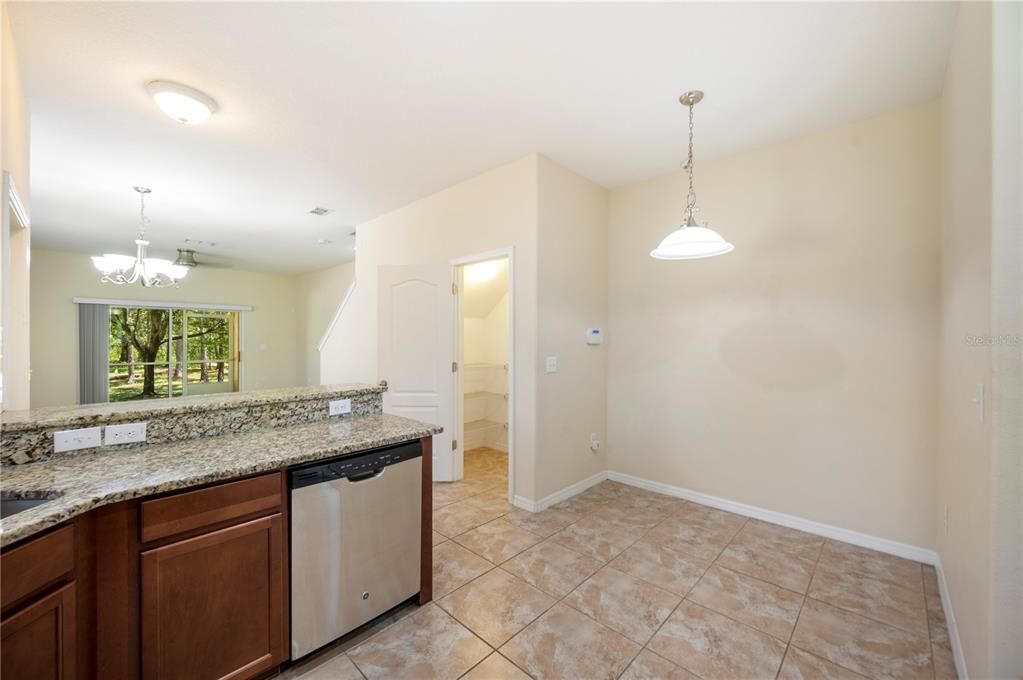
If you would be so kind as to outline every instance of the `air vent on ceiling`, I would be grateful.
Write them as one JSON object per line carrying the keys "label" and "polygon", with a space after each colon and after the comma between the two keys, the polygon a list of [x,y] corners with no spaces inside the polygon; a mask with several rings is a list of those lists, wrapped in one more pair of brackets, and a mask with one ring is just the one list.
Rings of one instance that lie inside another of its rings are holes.
{"label": "air vent on ceiling", "polygon": [[217,242],[208,241],[199,239],[189,238],[185,238],[184,243],[188,245],[193,246],[200,248],[209,248],[217,246]]}
{"label": "air vent on ceiling", "polygon": [[311,214],[319,216],[325,215],[333,211],[327,208],[317,206],[307,212]]}

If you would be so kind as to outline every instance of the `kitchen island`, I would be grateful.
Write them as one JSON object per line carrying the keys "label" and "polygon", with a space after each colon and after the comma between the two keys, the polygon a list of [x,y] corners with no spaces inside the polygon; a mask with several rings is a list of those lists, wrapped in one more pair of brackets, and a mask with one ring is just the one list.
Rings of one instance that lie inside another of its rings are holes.
{"label": "kitchen island", "polygon": [[[32,678],[43,672],[62,678],[210,677],[255,678],[274,672],[288,658],[289,604],[289,505],[287,468],[404,442],[422,441],[422,525],[419,532],[420,603],[431,599],[430,537],[431,533],[431,438],[437,427],[380,412],[384,385],[306,388],[302,397],[253,393],[251,402],[238,395],[193,408],[184,403],[145,414],[169,442],[123,447],[101,447],[85,452],[58,453],[21,446],[17,448],[35,462],[2,466],[2,499],[46,501],[0,520],[3,579],[3,676]],[[138,412],[95,413],[97,407],[88,407],[86,426],[137,418]],[[5,444],[24,435],[41,440],[28,418],[15,418],[14,430],[5,434]],[[352,415],[327,417],[326,400],[352,398]],[[65,412],[38,422],[51,429],[64,427],[82,414]],[[177,437],[183,430],[198,436]]]}

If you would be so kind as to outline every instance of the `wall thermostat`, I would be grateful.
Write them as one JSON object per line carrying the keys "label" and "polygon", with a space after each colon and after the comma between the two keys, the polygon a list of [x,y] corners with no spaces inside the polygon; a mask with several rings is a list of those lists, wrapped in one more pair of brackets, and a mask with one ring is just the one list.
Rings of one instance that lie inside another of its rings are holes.
{"label": "wall thermostat", "polygon": [[601,345],[603,341],[603,332],[601,328],[588,328],[586,331],[586,343],[589,345]]}

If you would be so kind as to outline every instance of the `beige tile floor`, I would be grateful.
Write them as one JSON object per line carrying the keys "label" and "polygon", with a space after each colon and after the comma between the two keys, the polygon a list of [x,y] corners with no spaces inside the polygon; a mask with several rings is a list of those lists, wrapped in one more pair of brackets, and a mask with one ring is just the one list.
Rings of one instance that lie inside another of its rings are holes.
{"label": "beige tile floor", "polygon": [[933,567],[612,482],[604,482],[541,513],[527,513],[507,504],[507,456],[500,452],[479,448],[465,455],[465,480],[434,488],[434,602],[422,608],[407,604],[285,672],[285,678],[306,680],[466,678],[472,680],[500,680],[514,678],[602,679],[687,678],[756,680],[762,678],[954,678],[956,674]]}

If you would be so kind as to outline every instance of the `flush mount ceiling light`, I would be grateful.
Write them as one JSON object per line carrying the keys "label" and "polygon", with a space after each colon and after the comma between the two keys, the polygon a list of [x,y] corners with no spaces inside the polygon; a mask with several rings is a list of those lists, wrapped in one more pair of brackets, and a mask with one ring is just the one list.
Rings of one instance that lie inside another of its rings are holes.
{"label": "flush mount ceiling light", "polygon": [[147,89],[162,111],[170,117],[182,123],[195,125],[203,123],[214,113],[219,109],[216,102],[209,96],[193,88],[178,83],[167,81],[152,81],[147,85]]}
{"label": "flush mount ceiling light", "polygon": [[695,219],[694,213],[698,211],[694,186],[693,125],[693,108],[703,99],[703,91],[696,90],[685,92],[679,99],[680,103],[689,108],[689,133],[688,156],[685,167],[689,176],[689,185],[684,216],[684,224],[664,238],[658,246],[650,253],[653,258],[665,260],[680,260],[706,258],[731,252],[735,247],[714,231],[698,224]]}
{"label": "flush mount ceiling light", "polygon": [[100,280],[104,283],[113,283],[118,285],[140,283],[145,287],[162,287],[175,285],[188,274],[188,267],[179,265],[164,259],[146,257],[146,249],[150,242],[145,239],[145,227],[148,221],[145,215],[145,195],[152,192],[149,188],[135,186],[134,190],[140,195],[140,229],[138,239],[135,240],[136,248],[136,255],[106,254],[91,258],[94,265],[103,275]]}

